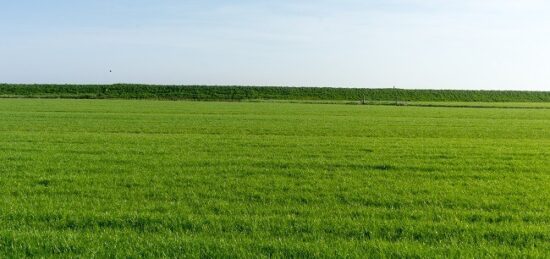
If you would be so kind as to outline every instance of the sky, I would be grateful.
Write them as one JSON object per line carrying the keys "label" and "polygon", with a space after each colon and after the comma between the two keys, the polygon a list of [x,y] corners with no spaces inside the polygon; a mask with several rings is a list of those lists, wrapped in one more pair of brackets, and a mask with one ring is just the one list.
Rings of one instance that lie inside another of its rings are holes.
{"label": "sky", "polygon": [[116,83],[299,86],[359,87],[374,88],[479,89],[550,90],[550,1],[536,0],[276,0],[269,1],[253,0],[48,0],[0,0],[0,83],[78,83],[85,84]]}

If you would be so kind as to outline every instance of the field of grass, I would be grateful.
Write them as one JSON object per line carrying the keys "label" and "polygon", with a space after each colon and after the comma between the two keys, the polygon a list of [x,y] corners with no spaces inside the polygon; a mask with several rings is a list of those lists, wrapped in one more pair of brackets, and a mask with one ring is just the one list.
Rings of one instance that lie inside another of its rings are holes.
{"label": "field of grass", "polygon": [[398,106],[432,107],[444,107],[467,108],[506,108],[529,109],[550,109],[550,102],[461,102],[429,101],[411,101],[413,102],[405,101],[373,101],[367,102],[355,101],[333,100],[334,101],[326,100],[249,100],[246,102],[256,102],[279,103],[290,103],[313,104],[337,104],[360,105],[375,105]]}
{"label": "field of grass", "polygon": [[340,105],[281,103],[191,102],[131,100],[0,99],[0,257],[40,256],[51,257],[95,256],[100,257],[152,256],[255,257],[363,257],[396,256],[423,257],[550,256],[550,111],[546,109],[518,109]]}
{"label": "field of grass", "polygon": [[[403,102],[402,105],[414,106],[429,107],[448,107],[481,108],[514,108],[537,109],[550,109],[550,102]],[[395,103],[386,102],[385,104],[391,105]]]}

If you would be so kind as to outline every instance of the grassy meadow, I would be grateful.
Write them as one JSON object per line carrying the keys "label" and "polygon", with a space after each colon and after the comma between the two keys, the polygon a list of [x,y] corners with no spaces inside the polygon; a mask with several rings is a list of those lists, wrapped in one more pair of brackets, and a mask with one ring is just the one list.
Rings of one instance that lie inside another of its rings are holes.
{"label": "grassy meadow", "polygon": [[550,257],[550,109],[478,108],[381,106],[331,104],[204,102],[137,100],[6,99],[0,99],[0,257],[226,257],[505,257]]}

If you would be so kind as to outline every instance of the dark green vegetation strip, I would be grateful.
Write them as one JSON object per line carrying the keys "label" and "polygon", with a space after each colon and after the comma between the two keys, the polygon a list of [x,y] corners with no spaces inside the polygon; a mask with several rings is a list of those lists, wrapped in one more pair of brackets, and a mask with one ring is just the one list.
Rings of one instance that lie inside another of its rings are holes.
{"label": "dark green vegetation strip", "polygon": [[448,108],[267,103],[175,102],[156,101],[1,99],[0,107],[0,257],[48,256],[55,257],[174,257],[178,256],[209,257],[378,257],[382,256],[417,257],[550,257],[550,114],[549,110]]}
{"label": "dark green vegetation strip", "polygon": [[111,85],[32,85],[0,84],[0,97],[22,97],[104,99],[108,98],[119,99],[209,100],[254,100],[258,99],[269,100],[325,100],[372,101],[435,101],[490,102],[550,102],[550,92],[514,91],[477,91],[455,90],[421,90],[331,88],[292,87],[201,86],[174,86],[121,84]]}

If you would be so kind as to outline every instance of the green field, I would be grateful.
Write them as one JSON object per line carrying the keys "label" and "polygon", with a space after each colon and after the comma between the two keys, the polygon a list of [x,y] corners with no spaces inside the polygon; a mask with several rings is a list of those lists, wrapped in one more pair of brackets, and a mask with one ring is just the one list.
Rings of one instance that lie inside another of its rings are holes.
{"label": "green field", "polygon": [[0,99],[0,257],[42,256],[47,257],[271,257],[484,257],[489,256],[550,257],[550,109],[469,108],[276,103],[199,102],[136,100]]}

